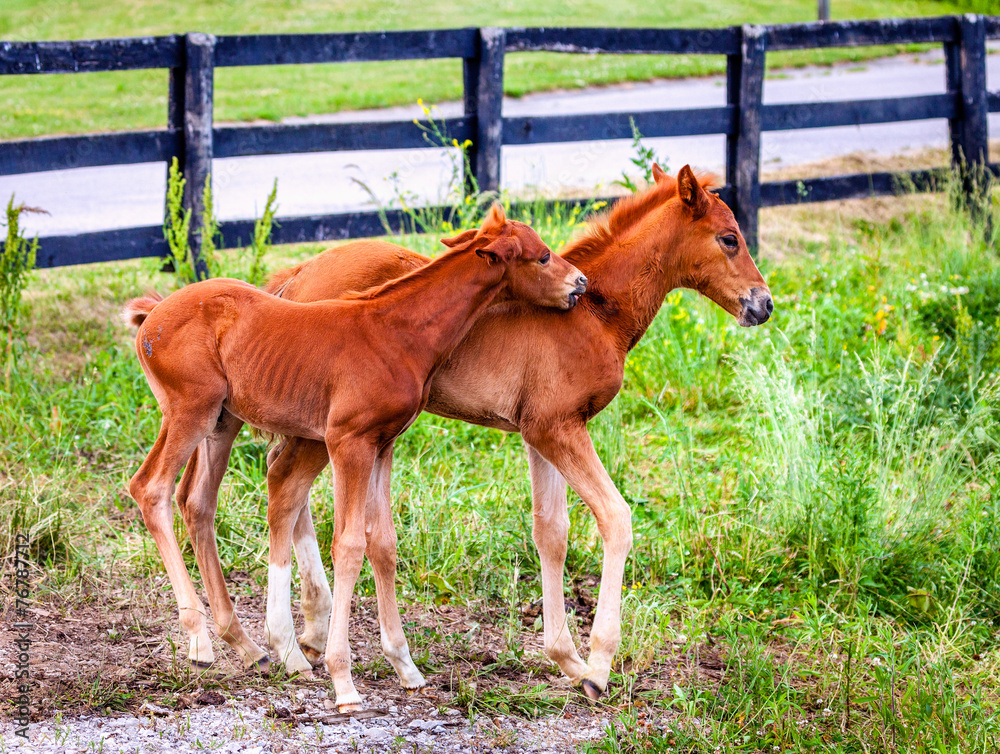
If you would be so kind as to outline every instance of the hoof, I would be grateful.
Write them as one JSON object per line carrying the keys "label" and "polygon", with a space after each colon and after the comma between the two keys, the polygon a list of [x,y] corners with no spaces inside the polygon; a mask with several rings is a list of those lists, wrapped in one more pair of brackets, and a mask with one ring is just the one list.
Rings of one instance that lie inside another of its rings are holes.
{"label": "hoof", "polygon": [[285,672],[290,676],[301,676],[308,674],[304,677],[310,677],[314,666],[299,650],[299,646],[296,643],[293,650],[288,652],[282,662]]}
{"label": "hoof", "polygon": [[301,670],[303,671],[290,672],[290,677],[295,680],[306,680],[311,681],[316,679],[312,671],[313,670]]}
{"label": "hoof", "polygon": [[338,710],[342,714],[362,711],[364,707],[361,697],[355,690],[350,693],[338,696],[336,702]]}
{"label": "hoof", "polygon": [[270,669],[270,660],[268,655],[266,655],[261,658],[251,665],[251,668],[262,674],[268,673]]}
{"label": "hoof", "polygon": [[189,660],[192,671],[203,678],[211,680],[220,680],[226,677],[226,673],[216,669],[215,663],[209,663],[193,660]]}
{"label": "hoof", "polygon": [[300,644],[301,651],[309,663],[314,667],[318,667],[324,663],[324,653],[309,646]]}
{"label": "hoof", "polygon": [[581,687],[585,696],[592,702],[597,702],[600,698],[603,692],[597,685],[588,679],[584,679],[581,683]]}
{"label": "hoof", "polygon": [[427,686],[427,682],[424,677],[415,667],[411,667],[408,672],[400,674],[400,684],[403,689],[409,693],[419,691],[423,689]]}

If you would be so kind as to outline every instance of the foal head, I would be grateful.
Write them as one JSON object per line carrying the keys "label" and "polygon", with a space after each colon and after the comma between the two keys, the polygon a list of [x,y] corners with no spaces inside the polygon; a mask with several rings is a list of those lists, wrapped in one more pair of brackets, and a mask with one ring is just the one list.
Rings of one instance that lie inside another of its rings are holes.
{"label": "foal head", "polygon": [[577,268],[558,255],[553,253],[533,229],[524,223],[507,219],[502,205],[494,203],[480,228],[468,230],[452,238],[442,239],[442,243],[453,249],[463,248],[472,249],[491,264],[506,264],[504,276],[509,297],[551,308],[572,309],[586,289],[587,279]]}
{"label": "foal head", "polygon": [[[736,318],[744,328],[760,324],[768,320],[773,310],[773,301],[768,287],[750,255],[744,238],[731,210],[717,195],[708,192],[689,167],[685,166],[677,175],[677,200],[681,205],[681,222],[686,223],[677,258],[681,285],[696,290],[712,300]],[[672,181],[659,167],[654,165],[654,177],[657,183]]]}

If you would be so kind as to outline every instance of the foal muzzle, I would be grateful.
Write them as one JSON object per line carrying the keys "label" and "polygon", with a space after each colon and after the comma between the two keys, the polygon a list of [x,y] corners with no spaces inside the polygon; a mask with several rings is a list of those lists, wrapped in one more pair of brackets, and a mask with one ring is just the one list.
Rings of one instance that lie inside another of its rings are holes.
{"label": "foal muzzle", "polygon": [[746,327],[750,327],[762,324],[769,319],[773,311],[773,300],[767,288],[756,287],[751,289],[747,297],[739,298],[742,309],[737,319],[739,325]]}

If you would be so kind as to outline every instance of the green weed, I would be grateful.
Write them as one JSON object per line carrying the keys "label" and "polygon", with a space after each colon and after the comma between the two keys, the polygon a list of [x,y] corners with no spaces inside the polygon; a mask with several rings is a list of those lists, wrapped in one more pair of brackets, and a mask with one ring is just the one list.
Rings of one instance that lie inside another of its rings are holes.
{"label": "green weed", "polygon": [[5,387],[10,391],[10,376],[17,356],[18,344],[23,335],[21,328],[22,296],[35,263],[39,240],[27,241],[20,228],[20,216],[27,212],[38,212],[42,210],[14,204],[13,194],[6,207],[6,238],[0,257],[0,330],[3,334],[5,342],[0,353],[0,364],[3,368]]}
{"label": "green weed", "polygon": [[[191,210],[184,207],[183,201],[186,178],[182,175],[177,158],[173,158],[169,167],[166,199],[167,209],[164,230],[164,234],[168,244],[169,256],[163,260],[165,265],[170,265],[182,285],[197,280],[190,241]],[[204,189],[210,194],[208,183]]]}
{"label": "green weed", "polygon": [[175,157],[171,163],[168,173],[167,208],[164,232],[170,253],[162,262],[165,267],[174,270],[178,285],[186,285],[204,277],[230,277],[239,278],[258,286],[267,281],[267,268],[264,260],[271,248],[271,237],[277,210],[277,178],[266,200],[262,215],[255,220],[253,234],[248,247],[225,255],[219,253],[221,238],[219,223],[215,214],[211,175],[206,181],[202,193],[204,211],[201,226],[197,231],[201,246],[199,258],[195,259],[191,241],[191,210],[183,207],[183,197],[187,179],[182,175]]}
{"label": "green weed", "polygon": [[[632,144],[634,155],[630,160],[635,168],[639,170],[638,177],[647,184],[653,182],[653,165],[658,164],[665,172],[669,172],[669,167],[666,158],[662,156],[658,156],[653,148],[642,141],[643,137],[636,125],[634,118],[630,116],[630,125],[633,137]],[[634,193],[639,187],[628,173],[623,172],[621,178],[612,183],[621,186]]]}

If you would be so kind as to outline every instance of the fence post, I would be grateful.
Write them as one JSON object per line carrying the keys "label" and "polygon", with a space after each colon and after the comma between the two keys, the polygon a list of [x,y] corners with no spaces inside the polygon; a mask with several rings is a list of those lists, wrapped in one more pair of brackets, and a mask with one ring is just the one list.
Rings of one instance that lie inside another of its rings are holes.
{"label": "fence post", "polygon": [[178,67],[170,68],[168,72],[168,97],[167,130],[176,137],[176,149],[172,151],[168,159],[168,175],[169,173],[169,165],[173,158],[177,158],[179,168],[183,169],[185,163],[184,150],[184,130],[186,62],[186,46],[184,42],[184,37],[178,37],[181,50],[182,64]]}
{"label": "fence post", "polygon": [[957,18],[958,43],[947,43],[945,49],[948,92],[958,95],[959,101],[957,116],[949,121],[953,165],[961,171],[965,192],[973,207],[983,190],[983,172],[988,162],[988,118],[986,70],[986,37],[983,16],[967,14]]}
{"label": "fence post", "polygon": [[[475,39],[475,53],[473,57],[463,58],[463,94],[464,116],[466,120],[471,126],[474,133],[477,126],[477,115],[479,91],[479,73],[482,61],[479,32],[477,28]],[[463,168],[464,192],[466,196],[471,195],[477,173],[479,156],[478,137],[466,151],[467,163]]]}
{"label": "fence post", "polygon": [[[954,117],[948,119],[949,131],[949,141],[951,152],[951,165],[957,168],[962,162],[963,157],[962,140],[962,121],[963,105],[961,99],[962,85],[960,48],[960,41],[944,42],[944,50],[946,77],[946,92],[956,97],[956,108]],[[961,25],[956,17],[955,25],[959,39],[961,34]]]}
{"label": "fence post", "polygon": [[465,115],[475,114],[474,143],[470,154],[472,173],[475,177],[480,191],[498,192],[500,188],[501,158],[503,135],[502,111],[503,91],[503,73],[506,37],[505,30],[501,28],[483,28],[478,31],[478,57],[465,60]]}
{"label": "fence post", "polygon": [[758,215],[760,203],[760,154],[762,93],[765,67],[765,29],[759,26],[745,25],[740,29],[741,49],[740,54],[727,56],[727,104],[736,107],[735,131],[727,134],[726,179],[733,189],[734,213],[751,253],[756,255],[758,244]]}
{"label": "fence post", "polygon": [[205,212],[203,192],[206,183],[211,177],[213,150],[213,106],[215,37],[209,34],[189,33],[185,37],[186,59],[184,90],[184,111],[183,172],[186,180],[184,202],[185,209],[191,209],[191,246],[196,276],[199,280],[208,277],[209,272],[206,261],[202,257],[202,245],[201,230]]}
{"label": "fence post", "polygon": [[[177,35],[180,51],[181,65],[168,69],[168,85],[167,130],[174,138],[173,147],[168,155],[166,171],[168,182],[172,160],[177,159],[179,169],[183,170],[185,166],[184,143],[184,127],[186,63],[186,52],[185,37]],[[172,257],[168,256],[163,263],[161,272],[171,272],[175,270]],[[164,225],[169,221],[169,209],[165,195],[164,208]]]}

